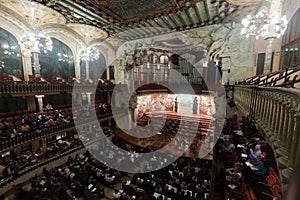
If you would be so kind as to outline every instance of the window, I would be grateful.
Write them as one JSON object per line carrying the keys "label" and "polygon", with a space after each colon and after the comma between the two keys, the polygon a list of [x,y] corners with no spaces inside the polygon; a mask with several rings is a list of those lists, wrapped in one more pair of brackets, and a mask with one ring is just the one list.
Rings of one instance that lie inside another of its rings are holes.
{"label": "window", "polygon": [[39,61],[41,69],[41,74],[45,79],[46,77],[49,81],[52,80],[53,75],[54,76],[58,76],[63,78],[68,81],[68,77],[72,76],[73,78],[75,75],[75,70],[73,53],[69,47],[60,41],[54,38],[51,38],[53,43],[53,47],[52,51],[45,52],[47,53],[41,52],[39,55]]}
{"label": "window", "polygon": [[18,75],[22,77],[23,77],[23,71],[20,47],[17,40],[16,39],[12,34],[1,28],[0,29],[0,61],[2,61],[4,66],[1,73],[6,73],[12,75]]}
{"label": "window", "polygon": [[281,59],[280,64],[281,62],[281,69],[283,69],[287,67],[297,67],[298,64],[299,66],[300,60],[299,56],[300,40],[300,8],[292,18],[284,35],[283,36],[282,40]]}

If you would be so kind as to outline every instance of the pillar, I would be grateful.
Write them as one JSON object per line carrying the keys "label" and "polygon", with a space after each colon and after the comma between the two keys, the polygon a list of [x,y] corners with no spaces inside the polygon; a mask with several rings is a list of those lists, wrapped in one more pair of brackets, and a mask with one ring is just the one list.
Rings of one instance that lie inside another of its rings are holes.
{"label": "pillar", "polygon": [[86,66],[85,64],[86,68],[86,79],[87,79],[91,78],[89,76],[89,61],[87,61],[85,62]]}
{"label": "pillar", "polygon": [[267,46],[266,44],[265,57],[264,70],[264,74],[267,74],[271,72],[272,55],[273,49],[272,40],[269,40]]}
{"label": "pillar", "polygon": [[22,63],[23,67],[24,81],[29,81],[29,75],[33,75],[32,68],[31,56],[31,52],[27,49],[23,49],[22,51],[21,49],[22,57]]}
{"label": "pillar", "polygon": [[36,77],[40,76],[40,71],[41,67],[40,69],[39,58],[39,54],[35,52],[33,54],[32,52],[33,58],[33,66],[35,74]]}
{"label": "pillar", "polygon": [[87,98],[87,102],[88,104],[86,105],[91,105],[91,94],[93,93],[87,92],[86,94]]}
{"label": "pillar", "polygon": [[106,69],[106,74],[107,80],[110,80],[110,67],[108,65]]}
{"label": "pillar", "polygon": [[44,95],[35,95],[35,97],[36,97],[38,101],[39,111],[43,111],[44,106],[43,105],[43,99]]}
{"label": "pillar", "polygon": [[75,70],[75,75],[76,79],[82,80],[80,79],[84,77],[81,77],[80,63],[80,59],[76,59],[74,64]]}

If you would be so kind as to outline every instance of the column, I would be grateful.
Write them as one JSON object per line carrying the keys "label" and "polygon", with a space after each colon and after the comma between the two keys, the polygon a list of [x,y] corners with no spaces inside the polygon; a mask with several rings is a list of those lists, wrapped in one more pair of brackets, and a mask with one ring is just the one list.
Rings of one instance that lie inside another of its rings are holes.
{"label": "column", "polygon": [[87,61],[85,62],[86,70],[86,79],[87,79],[91,78],[89,76],[89,61]]}
{"label": "column", "polygon": [[272,39],[270,39],[269,41],[268,39],[268,44],[266,45],[265,56],[264,70],[264,74],[267,74],[271,72],[272,55],[273,50]]}
{"label": "column", "polygon": [[107,80],[110,80],[110,67],[108,65],[106,68],[106,74]]}
{"label": "column", "polygon": [[282,123],[282,119],[281,117],[283,113],[282,107],[283,108],[282,104],[283,102],[281,94],[278,94],[277,99],[278,108],[277,108],[278,110],[277,117],[274,130],[276,135],[276,138],[279,138],[280,130],[280,124]]}
{"label": "column", "polygon": [[32,53],[33,57],[33,67],[35,74],[36,77],[40,76],[40,71],[41,67],[40,69],[39,58],[39,54],[35,52]]}
{"label": "column", "polygon": [[[290,116],[289,125],[286,138],[287,139],[286,146],[286,151],[287,149],[286,155],[290,156],[290,152],[292,148],[292,139],[294,138],[294,134],[295,118],[295,111],[293,110],[290,111]],[[294,160],[293,155],[292,157],[288,157],[288,162],[289,160],[288,164],[289,164]]]}
{"label": "column", "polygon": [[43,105],[43,99],[44,95],[35,95],[35,97],[36,97],[38,101],[39,111],[43,111],[44,106]]}
{"label": "column", "polygon": [[31,56],[31,52],[27,49],[23,49],[21,50],[22,56],[23,71],[24,77],[24,81],[29,81],[29,75],[33,75],[32,68]]}
{"label": "column", "polygon": [[77,79],[81,80],[82,76],[81,78],[80,62],[80,59],[75,59],[74,65],[75,67],[75,75],[76,79]]}
{"label": "column", "polygon": [[274,96],[271,96],[270,101],[270,105],[269,110],[270,108],[269,112],[268,125],[268,130],[270,131],[272,128],[274,117],[274,112],[275,108],[274,103],[275,105],[274,100]]}
{"label": "column", "polygon": [[87,105],[91,105],[91,94],[93,93],[88,92],[86,93],[87,101]]}
{"label": "column", "polygon": [[282,139],[285,147],[287,139],[286,136],[287,138],[287,136],[289,125],[290,110],[290,106],[289,102],[290,104],[289,100],[288,103],[286,103],[284,107],[285,107],[285,112],[284,123],[281,137],[281,141]]}
{"label": "column", "polygon": [[280,112],[278,101],[278,95],[276,92],[274,99],[274,107],[275,105],[274,114],[274,120],[272,124],[271,131],[273,131],[274,136],[276,136],[276,132],[275,134],[276,128],[276,123],[278,123],[279,112]]}

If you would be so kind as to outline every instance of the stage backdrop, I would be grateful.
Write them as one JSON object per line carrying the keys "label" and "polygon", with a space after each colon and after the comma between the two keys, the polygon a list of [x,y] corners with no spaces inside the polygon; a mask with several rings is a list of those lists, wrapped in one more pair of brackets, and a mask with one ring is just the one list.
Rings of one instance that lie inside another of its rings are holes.
{"label": "stage backdrop", "polygon": [[179,113],[191,115],[195,114],[199,114],[212,116],[215,111],[215,107],[214,102],[211,96],[207,95],[197,95],[175,94],[177,95],[171,94],[153,94],[149,95],[138,96],[138,104],[137,109],[139,116],[146,112],[167,111],[171,111],[175,112],[176,111]]}

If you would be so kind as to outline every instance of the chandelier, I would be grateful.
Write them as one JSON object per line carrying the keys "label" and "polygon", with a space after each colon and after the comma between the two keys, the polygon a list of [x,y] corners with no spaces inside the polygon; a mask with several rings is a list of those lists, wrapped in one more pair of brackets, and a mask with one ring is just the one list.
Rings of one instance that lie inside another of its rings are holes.
{"label": "chandelier", "polygon": [[247,39],[250,36],[255,36],[257,40],[260,36],[266,40],[274,39],[278,38],[282,35],[283,35],[287,27],[287,23],[286,16],[284,16],[280,18],[278,15],[274,14],[269,17],[268,16],[266,12],[261,12],[253,16],[249,15],[245,18],[243,19],[241,23],[242,23],[243,27],[241,31],[241,35],[245,35]]}
{"label": "chandelier", "polygon": [[13,55],[17,55],[19,57],[21,56],[17,48],[17,46],[13,46],[12,44],[12,46],[7,44],[4,44],[3,47],[3,54],[6,55],[12,56]]}
{"label": "chandelier", "polygon": [[33,53],[38,53],[42,52],[46,53],[48,51],[52,51],[53,45],[52,41],[50,37],[39,36],[34,34],[30,34],[29,36],[27,35],[23,35],[23,37],[21,39],[21,44],[24,48],[29,50]]}
{"label": "chandelier", "polygon": [[60,62],[72,63],[73,61],[73,56],[70,56],[64,53],[57,53],[59,63]]}
{"label": "chandelier", "polygon": [[95,48],[91,48],[89,47],[85,49],[81,49],[80,52],[79,56],[81,60],[86,61],[93,61],[98,59],[100,55],[99,51],[97,51],[99,50]]}

